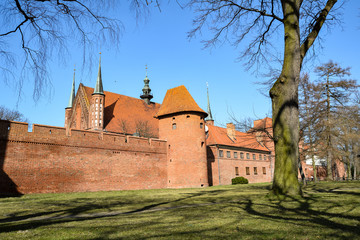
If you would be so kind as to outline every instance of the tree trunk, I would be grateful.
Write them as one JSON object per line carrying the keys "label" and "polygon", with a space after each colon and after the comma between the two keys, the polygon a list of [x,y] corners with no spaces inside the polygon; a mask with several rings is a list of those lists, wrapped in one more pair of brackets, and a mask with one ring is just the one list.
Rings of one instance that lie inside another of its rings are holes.
{"label": "tree trunk", "polygon": [[333,180],[332,165],[331,141],[330,124],[330,98],[329,75],[327,75],[327,79],[326,90],[327,98],[326,103],[327,101],[326,116],[326,134],[327,144],[326,148],[327,154],[327,180]]}
{"label": "tree trunk", "polygon": [[271,89],[270,94],[272,101],[273,124],[275,148],[275,171],[272,189],[273,194],[278,195],[300,195],[301,191],[298,179],[298,168],[299,150],[298,146],[299,138],[299,121],[298,98],[298,89],[301,65],[300,48],[299,13],[299,3],[295,0],[292,1],[284,0],[282,4],[284,15],[285,46],[284,55],[284,61],[281,74]]}
{"label": "tree trunk", "polygon": [[313,181],[316,182],[317,180],[317,172],[315,160],[313,152],[312,154],[312,159],[313,173]]}
{"label": "tree trunk", "polygon": [[299,159],[298,164],[298,166],[300,174],[303,184],[303,186],[306,186],[306,177],[302,167],[301,161]]}
{"label": "tree trunk", "polygon": [[354,164],[353,175],[353,179],[356,180],[357,180],[357,174],[356,170],[357,172],[356,164]]}

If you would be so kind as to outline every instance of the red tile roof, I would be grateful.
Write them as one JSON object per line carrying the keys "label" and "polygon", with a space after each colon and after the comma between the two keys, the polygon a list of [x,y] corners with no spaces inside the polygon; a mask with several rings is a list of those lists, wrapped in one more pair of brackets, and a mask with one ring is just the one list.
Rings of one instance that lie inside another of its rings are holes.
{"label": "red tile roof", "polygon": [[211,126],[207,126],[208,128],[208,136],[206,140],[206,144],[207,146],[212,145],[225,145],[227,146],[243,148],[259,150],[264,151],[270,151],[264,146],[260,145],[257,141],[255,136],[251,134],[245,133],[239,131],[235,131],[235,135],[236,139],[234,141],[229,138],[227,134],[227,129],[225,128],[209,125]]}
{"label": "red tile roof", "polygon": [[[123,133],[130,134],[135,134],[137,126],[146,124],[154,137],[158,137],[159,132],[159,128],[158,119],[154,118],[154,117],[159,110],[160,104],[156,103],[146,104],[143,100],[114,93],[106,91],[104,91],[105,96],[104,123],[104,127],[106,131]],[[92,93],[94,92],[94,89],[89,87],[83,86],[83,88],[86,93],[88,100],[90,101]]]}
{"label": "red tile roof", "polygon": [[162,104],[156,117],[158,117],[170,114],[182,112],[198,112],[203,113],[205,118],[208,114],[200,108],[185,87],[185,86],[182,85],[168,90],[166,94]]}

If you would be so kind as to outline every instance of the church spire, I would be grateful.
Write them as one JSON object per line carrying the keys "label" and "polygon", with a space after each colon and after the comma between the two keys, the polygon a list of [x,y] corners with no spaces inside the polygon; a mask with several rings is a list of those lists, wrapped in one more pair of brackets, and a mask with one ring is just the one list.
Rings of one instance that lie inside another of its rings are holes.
{"label": "church spire", "polygon": [[67,108],[72,108],[73,106],[73,105],[75,98],[75,68],[74,70],[73,81],[72,85],[71,92],[68,105]]}
{"label": "church spire", "polygon": [[144,86],[142,90],[143,94],[139,96],[141,97],[140,98],[144,100],[147,104],[150,104],[150,100],[154,97],[153,96],[151,93],[151,87],[150,89],[149,84],[150,80],[148,79],[147,72],[147,64],[146,67],[146,76],[144,80]]}
{"label": "church spire", "polygon": [[209,121],[214,121],[212,115],[210,106],[209,93],[208,87],[208,83],[206,83],[207,85],[207,111],[208,115],[206,119],[204,119],[208,122]]}
{"label": "church spire", "polygon": [[94,94],[100,94],[104,95],[103,88],[101,72],[101,51],[100,53],[99,62],[99,66],[97,79],[94,91],[93,95]]}

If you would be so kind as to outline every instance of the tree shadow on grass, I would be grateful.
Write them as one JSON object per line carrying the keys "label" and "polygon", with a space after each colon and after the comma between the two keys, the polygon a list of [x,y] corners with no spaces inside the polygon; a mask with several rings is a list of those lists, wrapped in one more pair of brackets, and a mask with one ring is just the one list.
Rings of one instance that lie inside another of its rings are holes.
{"label": "tree shadow on grass", "polygon": [[[285,200],[270,200],[264,204],[264,202],[260,203],[253,199],[248,199],[246,203],[241,202],[237,205],[251,215],[259,217],[266,220],[269,220],[281,223],[294,224],[294,227],[301,225],[306,225],[309,227],[321,227],[327,229],[335,230],[338,236],[332,235],[333,238],[337,238],[346,239],[343,234],[345,233],[352,236],[352,237],[348,239],[360,238],[360,216],[351,212],[360,207],[359,200],[348,204],[341,204],[334,199],[338,198],[341,202],[341,195],[351,195],[356,197],[360,194],[357,192],[331,189],[327,190],[317,188],[313,190],[314,194],[310,194],[303,198],[295,198],[291,196],[287,196]],[[326,197],[314,196],[319,194],[328,193],[334,194],[331,201],[326,200]]]}
{"label": "tree shadow on grass", "polygon": [[[40,227],[63,223],[84,221],[103,218],[112,217],[120,215],[127,215],[152,211],[159,211],[172,209],[177,207],[175,205],[183,201],[209,194],[218,194],[228,190],[216,190],[212,191],[203,191],[192,193],[182,193],[183,196],[169,201],[163,201],[156,203],[152,203],[136,209],[128,211],[114,211],[111,209],[118,209],[125,205],[129,204],[129,200],[121,200],[117,197],[103,199],[100,203],[91,203],[89,198],[81,198],[71,201],[66,200],[64,201],[50,201],[46,203],[42,202],[42,206],[45,208],[49,205],[56,205],[56,207],[61,209],[54,211],[47,211],[22,215],[24,212],[16,212],[3,219],[0,219],[0,233],[3,232],[23,231]],[[151,199],[145,201],[150,203]],[[139,204],[141,204],[142,200],[139,200]]]}

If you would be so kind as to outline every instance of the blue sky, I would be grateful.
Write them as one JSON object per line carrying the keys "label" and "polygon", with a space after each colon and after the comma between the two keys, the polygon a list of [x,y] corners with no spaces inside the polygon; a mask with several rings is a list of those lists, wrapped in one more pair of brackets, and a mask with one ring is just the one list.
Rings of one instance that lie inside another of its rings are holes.
{"label": "blue sky", "polygon": [[[233,112],[238,118],[250,117],[255,118],[271,117],[271,100],[259,92],[260,86],[254,83],[264,80],[261,76],[245,70],[244,62],[238,60],[239,50],[227,43],[223,44],[211,49],[204,49],[201,40],[208,37],[206,30],[202,35],[190,41],[187,37],[187,33],[192,27],[193,14],[189,9],[181,10],[176,4],[162,5],[162,11],[152,11],[147,20],[136,23],[133,13],[129,13],[128,7],[122,8],[119,13],[120,18],[125,28],[120,41],[120,46],[118,50],[110,46],[103,47],[94,53],[102,52],[102,73],[104,90],[139,98],[145,75],[145,65],[148,64],[148,75],[155,102],[161,103],[165,95],[167,89],[181,85],[185,85],[199,106],[205,110],[207,105],[206,90],[206,82],[208,82],[212,112],[216,124],[220,125],[229,122],[229,112]],[[70,53],[65,63],[58,63],[55,54],[49,66],[52,80],[51,96],[45,96],[36,102],[32,98],[32,83],[31,78],[25,83],[21,99],[18,101],[16,90],[13,85],[2,83],[2,93],[0,97],[0,104],[12,109],[16,109],[22,113],[33,123],[57,126],[64,126],[64,109],[68,103],[72,81],[74,65],[77,64],[76,81],[76,87],[81,82],[87,86],[94,87],[97,74],[97,62],[93,62],[93,67],[91,72],[87,69],[82,69],[81,62],[81,52],[76,48],[70,48]],[[305,66],[305,70],[311,71],[313,67],[331,59],[344,67],[351,67],[352,79],[360,79],[360,63],[359,59],[360,51],[360,0],[351,0],[344,6],[343,26],[335,27],[329,32],[320,32],[323,39],[323,49],[317,52],[317,59]]]}

